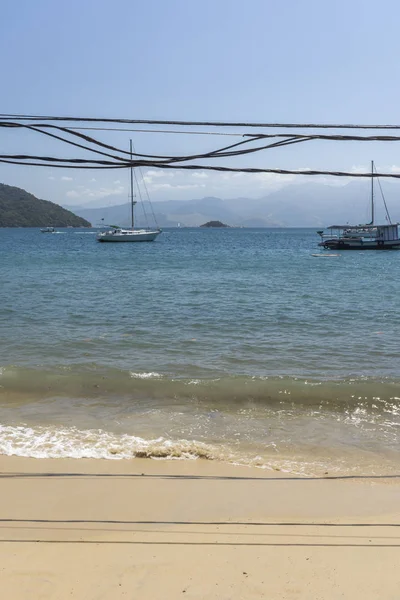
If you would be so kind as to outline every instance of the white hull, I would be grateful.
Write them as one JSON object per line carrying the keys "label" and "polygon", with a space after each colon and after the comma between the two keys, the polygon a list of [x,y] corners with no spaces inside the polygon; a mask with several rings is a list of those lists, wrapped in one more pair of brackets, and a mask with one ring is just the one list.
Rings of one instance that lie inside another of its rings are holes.
{"label": "white hull", "polygon": [[154,241],[157,236],[161,233],[161,230],[155,230],[151,231],[147,230],[115,230],[117,231],[106,232],[98,234],[97,238],[99,242],[147,242]]}

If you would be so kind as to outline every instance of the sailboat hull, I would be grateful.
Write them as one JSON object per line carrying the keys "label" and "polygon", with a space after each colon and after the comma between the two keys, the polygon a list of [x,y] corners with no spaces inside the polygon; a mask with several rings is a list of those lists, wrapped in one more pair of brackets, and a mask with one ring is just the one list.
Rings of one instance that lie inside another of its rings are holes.
{"label": "sailboat hull", "polygon": [[119,242],[150,242],[155,240],[157,236],[161,233],[161,230],[155,230],[151,231],[145,230],[117,230],[113,231],[110,231],[98,234],[97,238],[99,242],[110,242],[114,243]]}

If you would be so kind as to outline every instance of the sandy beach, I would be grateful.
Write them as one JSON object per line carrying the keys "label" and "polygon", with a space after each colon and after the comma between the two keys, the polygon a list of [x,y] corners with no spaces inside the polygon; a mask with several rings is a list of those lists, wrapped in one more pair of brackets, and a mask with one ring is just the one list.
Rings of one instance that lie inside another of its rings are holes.
{"label": "sandy beach", "polygon": [[258,598],[365,598],[397,599],[400,586],[400,486],[396,478],[339,478],[305,479],[289,474],[204,461],[163,461],[139,459],[128,461],[74,460],[42,460],[0,457],[0,509],[1,527],[0,566],[2,595],[6,598],[21,599],[73,598],[86,599],[138,598],[142,599],[189,598],[237,599]]}

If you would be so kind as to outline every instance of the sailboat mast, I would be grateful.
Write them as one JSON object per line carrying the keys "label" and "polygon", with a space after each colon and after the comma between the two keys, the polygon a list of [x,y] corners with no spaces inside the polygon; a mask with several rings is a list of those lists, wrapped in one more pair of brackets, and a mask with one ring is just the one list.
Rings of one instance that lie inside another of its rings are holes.
{"label": "sailboat mast", "polygon": [[374,176],[373,178],[374,171],[374,161],[371,161],[371,209],[371,224],[375,223],[374,222]]}
{"label": "sailboat mast", "polygon": [[[134,196],[134,192],[133,173],[133,167],[131,167],[130,170],[130,181],[131,201],[131,224],[132,230],[134,227],[134,199],[133,201]],[[132,162],[132,139],[130,139],[130,156]]]}

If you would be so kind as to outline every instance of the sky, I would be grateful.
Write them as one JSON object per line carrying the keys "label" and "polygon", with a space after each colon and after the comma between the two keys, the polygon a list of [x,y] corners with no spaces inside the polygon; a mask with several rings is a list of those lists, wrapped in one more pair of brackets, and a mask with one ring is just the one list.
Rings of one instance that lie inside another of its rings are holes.
{"label": "sky", "polygon": [[[400,37],[398,33],[400,6],[395,0],[336,0],[332,3],[319,0],[167,0],[71,0],[62,3],[51,0],[1,0],[0,51],[2,56],[0,110],[2,114],[45,114],[90,117],[229,121],[400,124]],[[39,197],[65,205],[94,205],[120,204],[128,201],[129,171],[85,171],[0,165],[0,182],[21,187]],[[379,170],[400,172],[400,142],[311,142],[233,159],[231,166],[298,169],[367,170],[373,158]],[[167,172],[148,168],[143,174],[151,197],[157,200],[200,198],[206,196],[231,197],[262,197],[280,187],[312,179],[308,176],[242,175],[203,172]],[[236,137],[126,132],[95,132],[96,137],[127,150],[132,136],[137,152],[174,155],[204,152],[241,139]],[[75,151],[27,132],[0,132],[1,154],[30,152],[70,157]],[[317,178],[328,185],[338,182],[328,178]],[[241,127],[234,133],[247,133]]]}

